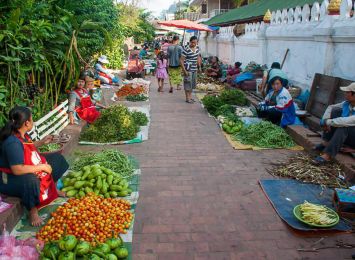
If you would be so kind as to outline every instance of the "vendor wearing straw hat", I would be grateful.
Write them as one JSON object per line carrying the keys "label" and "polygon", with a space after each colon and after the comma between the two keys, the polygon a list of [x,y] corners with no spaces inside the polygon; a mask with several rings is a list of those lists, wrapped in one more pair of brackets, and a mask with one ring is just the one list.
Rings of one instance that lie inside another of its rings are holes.
{"label": "vendor wearing straw hat", "polygon": [[314,163],[320,165],[328,162],[336,156],[339,151],[342,151],[351,153],[355,153],[355,83],[353,83],[348,86],[339,88],[345,92],[345,97],[346,101],[337,104],[331,105],[327,108],[321,120],[320,124],[324,131],[323,138],[325,142],[316,146],[315,149],[323,153],[322,155],[315,158]]}
{"label": "vendor wearing straw hat", "polygon": [[115,83],[113,84],[119,83],[119,78],[112,74],[110,70],[106,68],[106,64],[110,63],[109,62],[109,61],[105,55],[101,55],[103,56],[100,56],[96,65],[95,66],[95,78],[100,80],[102,83],[106,84],[110,84]]}

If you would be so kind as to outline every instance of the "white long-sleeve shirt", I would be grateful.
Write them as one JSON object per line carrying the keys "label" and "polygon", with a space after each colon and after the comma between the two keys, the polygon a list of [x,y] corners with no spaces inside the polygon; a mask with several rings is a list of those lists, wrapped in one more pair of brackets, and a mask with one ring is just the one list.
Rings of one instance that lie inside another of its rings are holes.
{"label": "white long-sleeve shirt", "polygon": [[332,126],[335,127],[351,127],[355,126],[355,106],[353,106],[349,105],[350,116],[346,117],[340,117],[332,119],[331,118],[331,112],[333,108],[343,108],[344,102],[336,104],[335,104],[328,106],[322,118],[326,123],[326,125]]}

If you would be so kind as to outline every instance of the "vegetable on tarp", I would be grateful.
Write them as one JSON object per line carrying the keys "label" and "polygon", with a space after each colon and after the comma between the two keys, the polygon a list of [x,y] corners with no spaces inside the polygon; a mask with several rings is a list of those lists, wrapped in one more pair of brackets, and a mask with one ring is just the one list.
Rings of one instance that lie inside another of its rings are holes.
{"label": "vegetable on tarp", "polygon": [[134,139],[139,131],[140,127],[134,120],[131,113],[128,108],[122,105],[116,105],[108,108],[102,111],[100,117],[92,124],[81,133],[80,140],[83,141],[88,141],[102,143],[116,142],[121,141]]}
{"label": "vegetable on tarp", "polygon": [[132,161],[122,152],[118,150],[111,149],[107,149],[100,152],[93,153],[93,152],[86,153],[80,152],[75,152],[76,158],[70,168],[75,171],[80,171],[83,167],[94,164],[99,164],[99,165],[111,170],[116,173],[120,175],[124,178],[129,178],[133,175],[134,171],[134,167]]}
{"label": "vegetable on tarp", "polygon": [[235,139],[247,145],[251,145],[263,148],[287,148],[294,147],[295,144],[290,136],[286,133],[284,129],[267,121],[262,121],[262,122],[244,127],[235,135]]}
{"label": "vegetable on tarp", "polygon": [[38,150],[40,153],[49,152],[56,151],[61,149],[61,145],[56,143],[48,143],[50,144],[46,144],[39,147]]}

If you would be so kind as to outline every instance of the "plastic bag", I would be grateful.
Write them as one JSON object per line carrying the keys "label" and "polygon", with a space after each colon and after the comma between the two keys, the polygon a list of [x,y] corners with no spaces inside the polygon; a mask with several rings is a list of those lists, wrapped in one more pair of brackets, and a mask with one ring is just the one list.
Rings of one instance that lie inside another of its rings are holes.
{"label": "plastic bag", "polygon": [[34,238],[30,238],[26,240],[21,241],[16,239],[15,237],[10,235],[6,230],[6,226],[5,223],[2,234],[0,237],[0,260],[25,260],[23,259],[30,260],[37,260],[39,257],[36,247],[37,245],[41,250],[43,247],[43,242],[40,241]]}

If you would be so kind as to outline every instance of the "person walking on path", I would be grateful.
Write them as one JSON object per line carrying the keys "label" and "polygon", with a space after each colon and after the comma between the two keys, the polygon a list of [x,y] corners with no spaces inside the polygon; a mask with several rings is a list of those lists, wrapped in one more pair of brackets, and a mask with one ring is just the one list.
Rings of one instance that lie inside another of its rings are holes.
{"label": "person walking on path", "polygon": [[182,72],[180,66],[180,60],[183,50],[181,46],[179,44],[179,36],[175,35],[173,38],[173,44],[169,46],[167,51],[169,60],[169,73],[170,93],[173,93],[173,88],[175,84],[177,86],[177,90],[179,90],[183,80],[182,76]]}
{"label": "person walking on path", "polygon": [[158,84],[159,88],[158,87],[158,92],[163,92],[164,82],[164,80],[168,78],[167,65],[168,61],[166,56],[164,52],[160,52],[158,55],[157,63],[157,67],[156,76],[158,80]]}
{"label": "person walking on path", "polygon": [[198,41],[196,36],[191,36],[189,43],[183,50],[182,55],[180,59],[180,64],[183,70],[184,76],[184,87],[186,99],[186,103],[194,103],[194,100],[192,98],[192,91],[196,88],[197,80],[197,71],[200,71],[201,65],[201,59],[199,47],[197,45]]}

